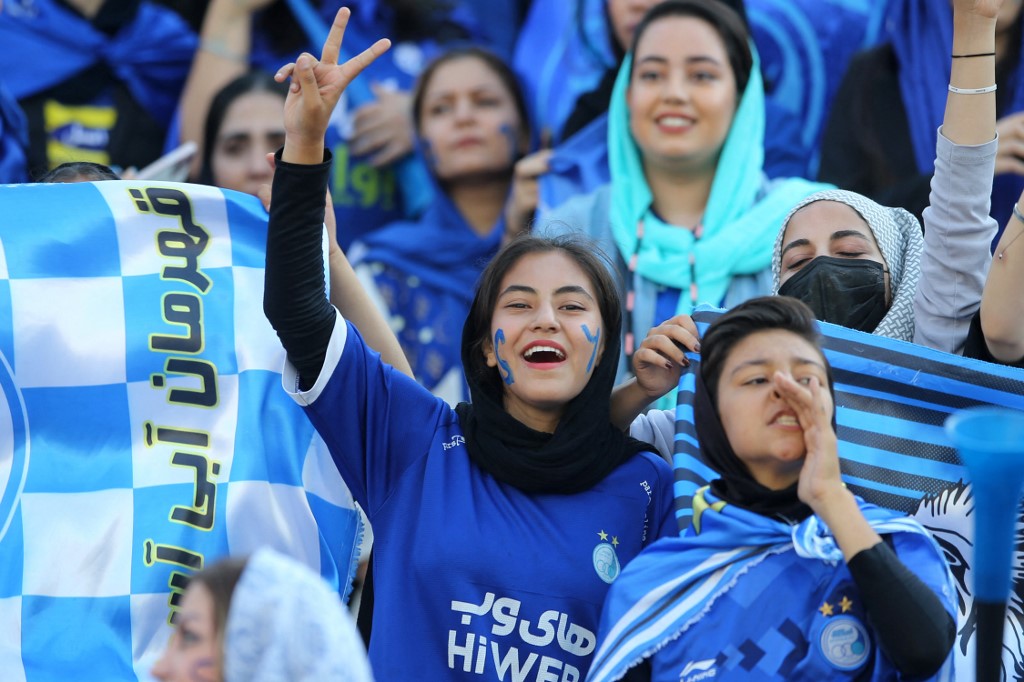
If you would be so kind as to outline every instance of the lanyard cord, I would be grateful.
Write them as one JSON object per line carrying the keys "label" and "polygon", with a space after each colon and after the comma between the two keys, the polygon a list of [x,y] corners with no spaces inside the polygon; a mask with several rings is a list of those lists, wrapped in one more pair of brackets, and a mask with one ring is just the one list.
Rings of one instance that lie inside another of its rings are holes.
{"label": "lanyard cord", "polygon": [[[624,347],[627,363],[627,370],[632,372],[632,359],[636,349],[636,340],[633,330],[633,317],[636,295],[636,273],[639,253],[641,249],[645,232],[644,218],[640,218],[637,222],[636,235],[636,244],[632,254],[627,262],[628,278],[625,302],[625,326]],[[695,251],[691,250],[688,258],[690,274],[690,284],[689,289],[691,305],[691,310],[696,307],[699,297],[699,291],[696,274]],[[703,231],[703,225],[701,221],[692,230],[695,242],[701,238]]]}

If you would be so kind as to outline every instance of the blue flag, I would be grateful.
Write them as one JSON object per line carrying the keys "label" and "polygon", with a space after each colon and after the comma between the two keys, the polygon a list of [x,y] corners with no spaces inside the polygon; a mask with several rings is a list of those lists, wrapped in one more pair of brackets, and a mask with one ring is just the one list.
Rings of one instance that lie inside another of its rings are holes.
{"label": "blue flag", "polygon": [[[908,514],[931,532],[946,555],[959,591],[957,670],[973,670],[976,625],[971,570],[974,542],[973,499],[966,472],[943,428],[946,418],[959,409],[983,405],[994,405],[1024,410],[1024,370],[969,359],[823,322],[824,350],[834,372],[838,446],[844,480],[849,489],[869,502]],[[676,515],[682,529],[690,524],[695,491],[717,476],[702,460],[693,423],[694,373],[683,374],[679,386],[674,449]],[[1010,600],[1004,632],[1003,665],[1008,680],[1024,676],[1024,527],[1019,516],[1013,568],[1014,593]],[[722,311],[703,305],[692,315],[701,333]],[[698,367],[699,356],[691,354],[692,367]]]}
{"label": "blue flag", "polygon": [[253,196],[178,183],[115,182],[0,186],[0,669],[3,680],[148,679],[149,668],[164,646],[188,575],[225,555],[245,555],[264,545],[305,561],[347,597],[361,525],[348,490],[309,420],[280,387],[284,352],[261,310],[267,215]]}

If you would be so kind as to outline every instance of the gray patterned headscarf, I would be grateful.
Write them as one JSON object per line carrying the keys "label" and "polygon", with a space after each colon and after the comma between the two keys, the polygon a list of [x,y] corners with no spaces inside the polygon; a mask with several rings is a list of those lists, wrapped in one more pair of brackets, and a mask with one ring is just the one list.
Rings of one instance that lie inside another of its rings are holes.
{"label": "gray patterned headscarf", "polygon": [[249,558],[232,595],[225,632],[224,669],[226,682],[373,682],[363,643],[350,616],[338,596],[319,575],[297,561],[270,549],[260,549]]}
{"label": "gray patterned headscarf", "polygon": [[784,235],[789,222],[795,213],[809,204],[819,201],[835,201],[848,205],[860,214],[870,228],[882,254],[888,271],[892,300],[888,311],[873,332],[877,335],[913,342],[914,333],[914,316],[913,301],[921,271],[921,255],[923,248],[922,228],[916,218],[905,209],[885,207],[860,194],[843,190],[825,190],[810,195],[795,206],[786,217],[776,239],[772,263],[773,293],[777,294],[780,285],[781,255]]}

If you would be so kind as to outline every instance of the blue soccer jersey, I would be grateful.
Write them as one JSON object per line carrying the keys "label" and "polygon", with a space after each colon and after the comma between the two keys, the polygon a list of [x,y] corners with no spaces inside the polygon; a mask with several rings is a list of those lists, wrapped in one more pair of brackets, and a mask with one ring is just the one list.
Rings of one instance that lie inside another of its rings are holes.
{"label": "blue soccer jersey", "polygon": [[[585,677],[596,643],[595,635],[605,593],[624,565],[658,537],[677,534],[672,508],[672,473],[666,462],[649,452],[633,457],[588,491],[575,494],[530,494],[493,478],[470,461],[456,413],[443,401],[383,362],[339,316],[320,378],[309,392],[294,394],[326,441],[352,493],[366,511],[374,529],[375,606],[370,655],[377,679],[528,680],[578,681]],[[286,386],[296,386],[294,370],[286,370]]]}

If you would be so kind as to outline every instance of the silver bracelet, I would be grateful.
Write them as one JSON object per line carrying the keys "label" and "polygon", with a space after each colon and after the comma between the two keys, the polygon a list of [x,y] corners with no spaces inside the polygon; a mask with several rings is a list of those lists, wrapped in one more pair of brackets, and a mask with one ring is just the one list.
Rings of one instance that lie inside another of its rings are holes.
{"label": "silver bracelet", "polygon": [[[1012,243],[1016,241],[1020,237],[1022,233],[1018,233],[1007,243],[997,255],[998,260],[1003,260],[1006,251]],[[1015,202],[1012,209],[1012,213],[1015,218],[1022,223],[1024,223],[1024,216],[1018,207],[1016,202]]]}
{"label": "silver bracelet", "polygon": [[998,89],[996,84],[987,87],[977,88],[959,88],[950,84],[948,87],[949,92],[957,94],[971,95],[980,94],[984,94],[994,92]]}

